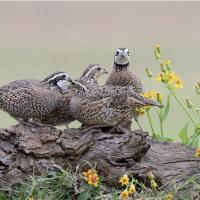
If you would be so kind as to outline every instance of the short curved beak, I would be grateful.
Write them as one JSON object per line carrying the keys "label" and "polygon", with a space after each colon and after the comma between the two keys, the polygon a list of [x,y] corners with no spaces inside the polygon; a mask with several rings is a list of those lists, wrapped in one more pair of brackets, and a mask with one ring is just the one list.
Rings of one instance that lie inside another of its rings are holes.
{"label": "short curved beak", "polygon": [[108,74],[108,72],[105,68],[103,71],[102,69],[102,74]]}
{"label": "short curved beak", "polygon": [[124,52],[120,54],[121,59],[122,58],[125,58],[126,56],[126,54]]}
{"label": "short curved beak", "polygon": [[73,83],[73,81],[69,76],[68,81],[68,82]]}

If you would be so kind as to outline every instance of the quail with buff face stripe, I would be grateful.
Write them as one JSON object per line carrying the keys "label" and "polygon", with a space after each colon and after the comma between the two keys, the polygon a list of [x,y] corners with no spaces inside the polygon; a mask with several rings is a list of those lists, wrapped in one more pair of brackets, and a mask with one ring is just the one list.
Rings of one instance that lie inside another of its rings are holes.
{"label": "quail with buff face stripe", "polygon": [[83,125],[100,127],[105,126],[120,126],[124,120],[129,120],[132,116],[132,110],[144,106],[154,106],[163,107],[156,102],[142,96],[138,93],[134,91],[131,87],[115,86],[102,86],[98,87],[94,90],[87,90],[87,88],[79,82],[75,81],[78,89],[76,94],[71,100],[70,106],[72,113],[73,117],[80,121]]}

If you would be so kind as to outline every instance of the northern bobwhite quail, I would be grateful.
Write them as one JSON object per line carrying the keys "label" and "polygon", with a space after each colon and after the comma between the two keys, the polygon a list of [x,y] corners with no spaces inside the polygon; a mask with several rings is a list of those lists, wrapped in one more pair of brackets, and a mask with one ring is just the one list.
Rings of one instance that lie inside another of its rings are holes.
{"label": "northern bobwhite quail", "polygon": [[62,105],[62,95],[68,92],[68,88],[72,80],[65,72],[56,72],[41,81],[37,80],[18,80],[10,83],[0,88],[0,109],[8,113],[18,121],[24,121],[28,122],[30,119],[34,119],[38,120],[45,117],[54,110]]}
{"label": "northern bobwhite quail", "polygon": [[92,126],[115,126],[120,125],[122,121],[130,119],[132,115],[132,110],[139,107],[144,106],[157,106],[161,107],[161,105],[156,102],[142,96],[138,93],[134,91],[131,87],[115,86],[104,86],[98,87],[94,90],[88,90],[85,86],[80,83],[76,82],[79,88],[76,95],[71,99],[70,106],[72,113],[74,118],[81,122],[83,125]]}
{"label": "northern bobwhite quail", "polygon": [[105,68],[98,64],[90,64],[84,71],[80,78],[79,79],[75,79],[75,81],[78,81],[84,85],[89,89],[94,89],[94,88],[99,86],[98,81],[97,81],[100,76],[108,73]]}
{"label": "northern bobwhite quail", "polygon": [[[67,125],[71,122],[75,120],[74,119],[71,114],[69,107],[69,103],[71,99],[74,95],[74,90],[73,85],[70,85],[67,94],[63,94],[61,97],[62,105],[54,110],[54,111],[50,113],[46,116],[44,118],[40,118],[40,119],[38,122],[46,124],[50,124],[55,126],[58,125]],[[107,73],[107,72],[103,67],[98,64],[91,64],[86,68],[80,78],[75,81],[77,81],[84,85],[87,89],[95,89],[98,85],[97,79],[102,75]]]}
{"label": "northern bobwhite quail", "polygon": [[[141,94],[144,92],[143,86],[141,80],[131,71],[129,62],[130,58],[129,50],[126,48],[118,48],[116,51],[114,58],[114,64],[113,69],[108,78],[105,85],[112,85],[117,86],[115,85],[122,86],[132,86],[133,90],[138,93]],[[142,129],[138,121],[139,113],[134,109],[132,115],[133,113],[133,117],[141,129]],[[131,127],[131,120],[127,121],[129,122],[125,122],[125,126]]]}

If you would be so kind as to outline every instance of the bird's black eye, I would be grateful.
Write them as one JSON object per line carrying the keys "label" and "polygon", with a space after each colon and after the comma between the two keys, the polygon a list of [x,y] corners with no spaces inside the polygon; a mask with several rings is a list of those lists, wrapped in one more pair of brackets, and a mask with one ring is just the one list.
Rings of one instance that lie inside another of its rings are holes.
{"label": "bird's black eye", "polygon": [[127,55],[129,55],[129,51],[127,51]]}
{"label": "bird's black eye", "polygon": [[102,69],[99,67],[96,69],[99,71]]}
{"label": "bird's black eye", "polygon": [[60,78],[60,80],[66,80],[66,76],[64,75],[63,74]]}
{"label": "bird's black eye", "polygon": [[116,55],[119,55],[119,51],[116,51]]}

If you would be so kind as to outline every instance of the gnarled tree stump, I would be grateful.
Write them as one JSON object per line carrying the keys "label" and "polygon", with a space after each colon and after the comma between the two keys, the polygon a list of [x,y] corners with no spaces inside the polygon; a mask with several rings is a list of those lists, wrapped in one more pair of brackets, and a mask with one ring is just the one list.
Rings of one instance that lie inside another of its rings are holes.
{"label": "gnarled tree stump", "polygon": [[135,131],[127,131],[124,133],[112,134],[107,131],[102,132],[101,129],[84,128],[74,129],[67,129],[63,131],[47,126],[39,125],[19,124],[6,129],[0,129],[0,188],[6,189],[27,178],[31,175],[39,176],[47,170],[55,170],[51,168],[52,164],[56,164],[64,168],[68,166],[76,167],[81,160],[94,161],[97,163],[97,169],[100,174],[107,178],[106,182],[113,186],[118,185],[118,180],[120,176],[126,173],[132,174],[136,178],[148,184],[147,173],[151,171],[155,174],[157,182],[161,188],[165,188],[170,187],[171,180],[175,179],[179,183],[196,173],[200,173],[200,159],[194,156],[194,149],[185,146],[179,143],[153,141],[145,132]]}

